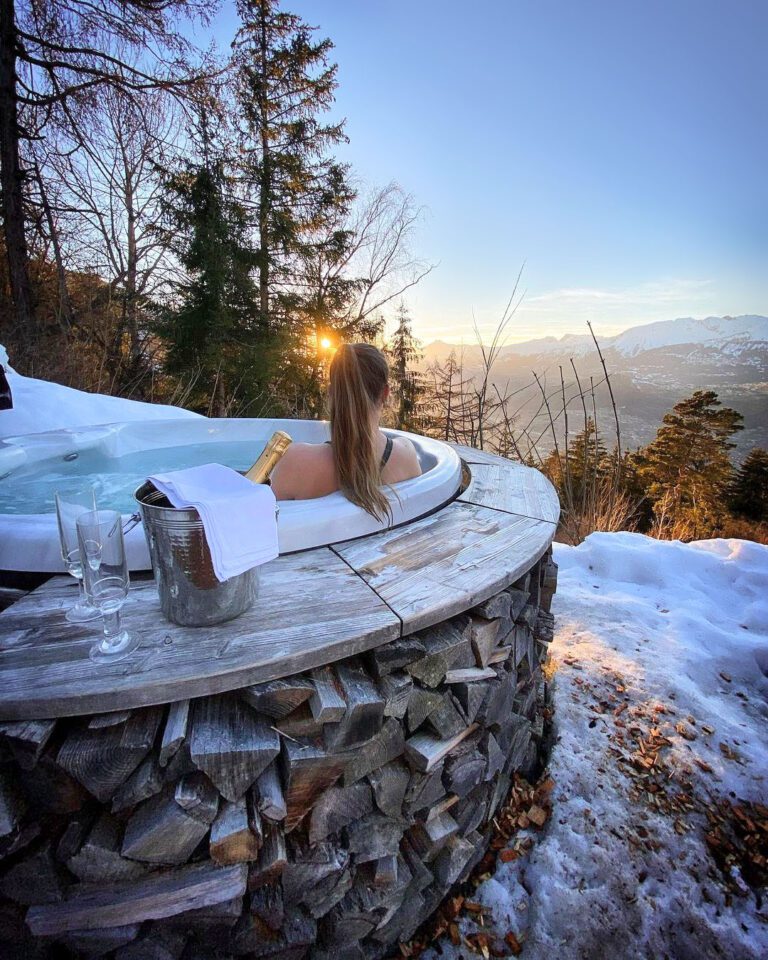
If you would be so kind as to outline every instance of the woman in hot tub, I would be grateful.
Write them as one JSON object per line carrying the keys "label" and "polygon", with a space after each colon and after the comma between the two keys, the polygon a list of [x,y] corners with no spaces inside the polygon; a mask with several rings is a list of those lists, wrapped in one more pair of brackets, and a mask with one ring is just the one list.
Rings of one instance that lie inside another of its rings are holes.
{"label": "woman in hot tub", "polygon": [[421,468],[414,446],[407,438],[387,436],[378,428],[383,408],[389,394],[387,361],[381,351],[368,344],[341,344],[330,366],[329,403],[331,440],[324,444],[292,443],[271,474],[271,486],[278,500],[312,499],[341,490],[347,498],[375,517],[384,520],[390,515],[390,507],[380,486],[393,484],[421,475]]}

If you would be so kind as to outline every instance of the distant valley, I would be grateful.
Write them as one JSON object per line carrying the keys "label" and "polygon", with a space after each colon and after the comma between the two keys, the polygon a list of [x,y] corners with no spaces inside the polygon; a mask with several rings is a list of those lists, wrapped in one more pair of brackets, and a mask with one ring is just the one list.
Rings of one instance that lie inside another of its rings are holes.
{"label": "distant valley", "polygon": [[[652,440],[665,412],[696,389],[714,389],[724,404],[735,408],[745,417],[745,429],[737,436],[737,458],[756,445],[768,447],[768,316],[747,315],[734,317],[682,318],[633,327],[618,335],[599,339],[610,377],[620,417],[623,447],[633,448]],[[543,379],[548,395],[560,391],[560,366],[566,382],[566,397],[578,394],[571,364],[572,358],[583,386],[588,386],[591,376],[597,383],[603,376],[600,362],[589,332],[522,342],[502,347],[490,377],[500,392],[521,391],[511,404],[511,410],[520,407],[517,423],[525,427],[539,408],[541,395],[533,380],[532,370]],[[476,376],[482,371],[482,354],[478,345],[459,346],[436,341],[424,347],[423,370],[436,361],[443,364],[452,350],[462,358],[465,376]],[[608,392],[603,385],[596,390],[598,421],[610,446],[613,439],[613,420]],[[582,401],[577,397],[568,404],[570,433],[583,427]],[[532,436],[545,432],[540,444],[544,449],[551,445],[546,414],[540,412],[533,422]],[[553,409],[563,407],[558,396],[552,396]],[[564,428],[560,417],[557,431],[562,435]]]}

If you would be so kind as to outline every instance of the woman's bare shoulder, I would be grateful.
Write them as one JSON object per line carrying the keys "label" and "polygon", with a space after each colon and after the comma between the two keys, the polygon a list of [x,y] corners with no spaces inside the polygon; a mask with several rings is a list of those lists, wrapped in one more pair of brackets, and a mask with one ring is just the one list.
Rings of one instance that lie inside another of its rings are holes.
{"label": "woman's bare shoulder", "polygon": [[312,498],[325,493],[332,479],[330,474],[333,470],[333,460],[330,446],[323,444],[294,442],[288,448],[272,472],[270,480],[277,499],[299,499]]}
{"label": "woman's bare shoulder", "polygon": [[399,475],[398,479],[402,480],[409,479],[421,475],[421,467],[416,448],[412,441],[408,437],[398,436],[393,438],[393,455],[392,459]]}

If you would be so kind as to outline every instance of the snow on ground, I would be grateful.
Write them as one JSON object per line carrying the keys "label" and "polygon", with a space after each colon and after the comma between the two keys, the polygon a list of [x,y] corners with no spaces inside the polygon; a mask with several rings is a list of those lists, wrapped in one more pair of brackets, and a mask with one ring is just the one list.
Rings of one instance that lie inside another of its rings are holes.
{"label": "snow on ground", "polygon": [[[718,803],[768,802],[768,547],[744,541],[660,542],[633,533],[596,533],[577,548],[555,545],[560,580],[553,607],[557,628],[551,648],[554,700],[554,740],[548,774],[554,781],[551,816],[527,857],[499,865],[494,877],[481,884],[473,898],[491,909],[484,923],[499,945],[510,930],[523,941],[522,960],[656,958],[687,960],[720,957],[748,960],[768,957],[768,904],[745,884],[737,868],[726,881],[711,856],[705,837]],[[469,950],[442,942],[442,954],[470,956]],[[461,919],[462,936],[479,930],[470,920]]]}
{"label": "snow on ground", "polygon": [[139,402],[117,397],[89,393],[53,383],[23,376],[15,372],[10,366],[6,349],[0,344],[0,366],[4,367],[13,397],[13,409],[0,411],[0,438],[59,429],[70,429],[85,426],[125,421],[163,419],[199,416],[175,406]]}

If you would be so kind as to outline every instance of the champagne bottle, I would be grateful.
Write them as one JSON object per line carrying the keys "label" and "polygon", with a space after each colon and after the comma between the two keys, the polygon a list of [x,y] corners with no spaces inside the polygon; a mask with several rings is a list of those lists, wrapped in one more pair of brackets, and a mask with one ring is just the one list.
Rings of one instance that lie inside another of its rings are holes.
{"label": "champagne bottle", "polygon": [[272,436],[259,457],[245,474],[246,478],[255,483],[266,483],[272,471],[293,440],[287,433],[278,430]]}

